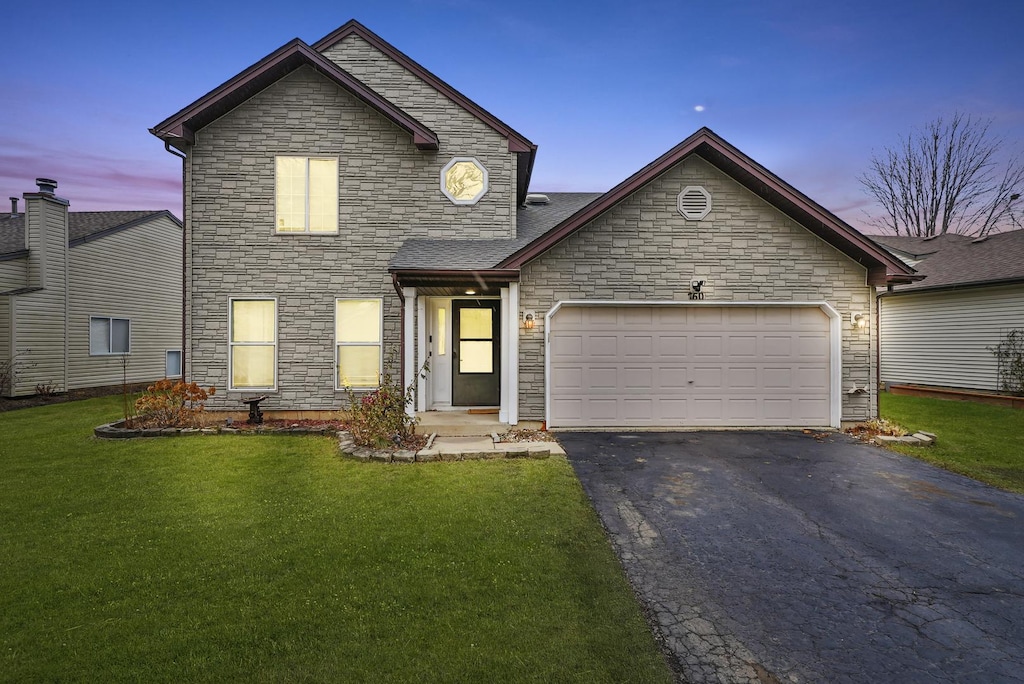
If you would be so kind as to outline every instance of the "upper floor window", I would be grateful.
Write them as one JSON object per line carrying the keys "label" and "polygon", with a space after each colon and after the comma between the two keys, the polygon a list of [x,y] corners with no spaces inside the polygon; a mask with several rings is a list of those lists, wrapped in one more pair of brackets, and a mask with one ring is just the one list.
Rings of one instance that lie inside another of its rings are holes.
{"label": "upper floor window", "polygon": [[278,156],[276,160],[276,216],[275,227],[277,233],[336,233],[338,229],[338,193],[339,179],[337,158],[322,157]]}
{"label": "upper floor window", "polygon": [[454,157],[443,168],[441,172],[441,191],[453,203],[459,205],[475,205],[488,190],[488,173],[485,167],[477,160],[471,157]]}
{"label": "upper floor window", "polygon": [[99,317],[90,317],[90,355],[102,355],[125,354],[130,353],[130,319]]}

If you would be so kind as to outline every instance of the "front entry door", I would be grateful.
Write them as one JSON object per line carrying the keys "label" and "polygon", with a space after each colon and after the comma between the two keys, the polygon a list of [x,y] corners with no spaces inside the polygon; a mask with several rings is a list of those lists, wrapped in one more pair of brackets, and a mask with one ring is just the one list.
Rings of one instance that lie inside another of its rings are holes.
{"label": "front entry door", "polygon": [[452,352],[452,404],[456,406],[498,406],[500,401],[500,300],[452,300],[453,341]]}

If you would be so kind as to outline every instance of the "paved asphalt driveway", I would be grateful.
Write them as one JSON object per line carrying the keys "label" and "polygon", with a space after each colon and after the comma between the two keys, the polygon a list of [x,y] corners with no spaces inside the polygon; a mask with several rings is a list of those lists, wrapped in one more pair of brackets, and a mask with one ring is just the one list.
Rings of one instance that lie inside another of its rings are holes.
{"label": "paved asphalt driveway", "polygon": [[767,432],[559,433],[569,458],[609,532],[629,576],[671,650],[684,682],[1024,682],[1024,497],[1005,493],[928,465],[833,433]]}

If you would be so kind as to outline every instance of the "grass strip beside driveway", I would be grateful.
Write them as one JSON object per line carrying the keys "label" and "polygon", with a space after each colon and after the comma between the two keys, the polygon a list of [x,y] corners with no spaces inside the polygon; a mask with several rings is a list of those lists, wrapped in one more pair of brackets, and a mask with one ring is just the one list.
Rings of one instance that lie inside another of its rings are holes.
{"label": "grass strip beside driveway", "polygon": [[895,450],[921,459],[944,468],[1009,491],[1024,493],[1024,410],[966,401],[945,400],[883,393],[881,397],[881,415],[912,431],[923,430],[937,434],[937,443],[931,447],[895,446]]}
{"label": "grass strip beside driveway", "polygon": [[116,418],[118,397],[0,413],[0,671],[4,680],[181,681],[670,681],[671,677],[603,532],[569,465],[562,459],[394,465],[357,463],[340,458],[332,438],[227,436],[117,441],[94,440],[91,427]]}

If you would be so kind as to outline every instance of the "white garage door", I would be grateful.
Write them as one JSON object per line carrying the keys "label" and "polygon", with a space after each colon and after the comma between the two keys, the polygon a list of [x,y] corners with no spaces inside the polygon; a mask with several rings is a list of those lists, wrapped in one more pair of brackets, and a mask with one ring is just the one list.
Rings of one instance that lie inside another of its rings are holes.
{"label": "white garage door", "polygon": [[830,318],[815,306],[641,306],[565,305],[552,316],[549,334],[549,426],[556,427],[699,426],[825,426],[830,424]]}

